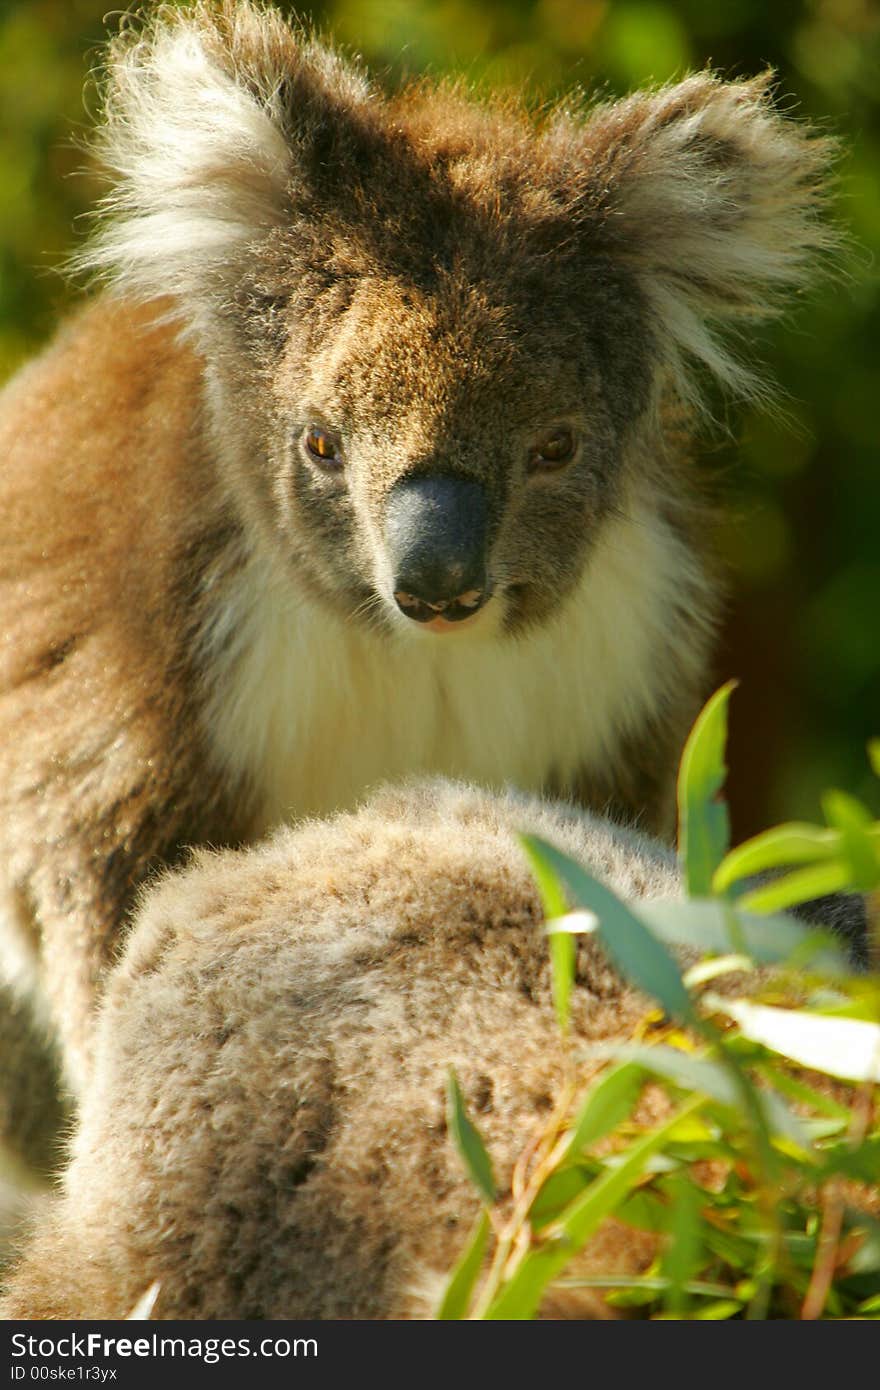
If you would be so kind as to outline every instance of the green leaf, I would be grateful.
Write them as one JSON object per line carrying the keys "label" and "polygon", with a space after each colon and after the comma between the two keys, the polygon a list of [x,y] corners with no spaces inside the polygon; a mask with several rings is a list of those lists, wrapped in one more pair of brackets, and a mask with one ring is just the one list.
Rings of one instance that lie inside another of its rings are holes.
{"label": "green leaf", "polygon": [[681,759],[678,781],[679,854],[684,870],[688,896],[706,896],[711,892],[712,876],[729,846],[729,818],[726,804],[720,795],[726,776],[725,755],[729,698],[737,683],[731,680],[712,696],[698,717],[687,740]]}
{"label": "green leaf", "polygon": [[643,1087],[644,1075],[641,1067],[631,1062],[625,1062],[602,1075],[590,1090],[575,1120],[564,1154],[564,1159],[577,1155],[618,1126],[632,1111]]}
{"label": "green leaf", "polygon": [[746,999],[734,1000],[706,995],[706,1005],[733,1017],[744,1035],[805,1067],[846,1080],[880,1082],[880,1025],[860,1020],[818,1015],[795,1009],[785,1009],[755,1004]]}
{"label": "green leaf", "polygon": [[[564,1277],[554,1282],[554,1288],[596,1288],[621,1290],[627,1295],[634,1293],[633,1303],[644,1303],[652,1301],[655,1294],[667,1292],[669,1285],[669,1280],[656,1276],[634,1275],[598,1275],[578,1277]],[[694,1296],[718,1298],[728,1295],[732,1290],[723,1285],[693,1279],[685,1285],[685,1292]],[[631,1300],[614,1297],[614,1306],[620,1306]]]}
{"label": "green leaf", "polygon": [[560,1168],[551,1173],[540,1189],[528,1213],[529,1220],[533,1230],[538,1231],[558,1217],[561,1212],[596,1176],[594,1169],[585,1165],[573,1165],[568,1167]]}
{"label": "green leaf", "polygon": [[577,943],[575,937],[567,932],[552,933],[549,938],[550,944],[552,979],[552,990],[556,1014],[560,1029],[563,1034],[567,1033],[570,1020],[570,998],[575,976]]}
{"label": "green leaf", "polygon": [[839,790],[830,790],[823,795],[823,810],[829,823],[841,833],[841,856],[848,863],[850,887],[862,892],[869,892],[880,883],[880,844],[875,845],[872,818],[866,807],[855,798]]}
{"label": "green leaf", "polygon": [[597,1178],[548,1231],[548,1239],[524,1257],[485,1315],[488,1320],[524,1319],[533,1317],[548,1284],[584,1245],[604,1218],[639,1180],[651,1155],[663,1147],[682,1119],[696,1112],[704,1103],[702,1098],[692,1098],[663,1124],[652,1131],[625,1153],[617,1156],[616,1166]]}
{"label": "green leaf", "polygon": [[517,838],[526,856],[541,899],[545,920],[549,921],[566,915],[568,907],[563,883],[555,867],[540,850],[540,841],[535,837],[521,833]]}
{"label": "green leaf", "polygon": [[852,1219],[847,1224],[847,1234],[854,1229],[863,1235],[862,1243],[847,1262],[848,1273],[853,1275],[872,1274],[880,1271],[880,1222],[860,1212],[852,1215]]}
{"label": "green leaf", "polygon": [[823,1166],[821,1181],[833,1174],[840,1174],[871,1185],[876,1188],[880,1174],[880,1136],[869,1136],[854,1148],[846,1139],[827,1146],[822,1150]]}
{"label": "green leaf", "polygon": [[488,1214],[484,1207],[473,1228],[464,1250],[450,1276],[436,1315],[438,1320],[460,1320],[466,1316],[471,1295],[482,1265],[491,1227]]}
{"label": "green leaf", "polygon": [[724,893],[740,880],[766,870],[794,864],[807,863],[833,858],[839,852],[840,836],[835,831],[797,822],[789,822],[762,833],[730,851],[719,864],[712,878],[712,891],[717,894]]}
{"label": "green leaf", "polygon": [[589,875],[581,866],[547,842],[535,836],[523,837],[534,854],[563,881],[577,904],[593,912],[599,920],[599,935],[613,962],[628,981],[658,999],[668,1014],[693,1023],[699,1021],[692,1001],[676,964],[664,947],[637,916],[604,885]]}
{"label": "green leaf", "polygon": [[[564,1035],[568,1030],[570,1018],[570,997],[575,975],[577,946],[575,937],[567,932],[551,932],[549,937],[554,1005],[560,1029]],[[521,835],[519,840],[528,860],[540,894],[547,923],[567,916],[567,905],[563,888],[557,873],[536,850],[530,837]]]}
{"label": "green leaf", "polygon": [[822,1114],[829,1116],[841,1127],[848,1126],[852,1119],[852,1112],[845,1106],[793,1076],[781,1066],[774,1065],[768,1061],[760,1064],[761,1075],[767,1078],[777,1090],[781,1091],[800,1103],[805,1103]]}
{"label": "green leaf", "polygon": [[447,1087],[447,1119],[450,1132],[472,1180],[487,1202],[491,1204],[495,1200],[496,1187],[490,1158],[480,1134],[467,1115],[462,1093],[454,1071],[450,1069]]}
{"label": "green leaf", "polygon": [[876,775],[880,778],[880,739],[871,739],[868,744],[868,755],[871,766]]}
{"label": "green leaf", "polygon": [[[589,1048],[589,1055],[608,1054],[624,1059],[671,1082],[682,1089],[697,1092],[740,1113],[743,1109],[743,1096],[729,1068],[705,1056],[697,1056],[664,1044],[599,1044]],[[753,1103],[759,1110],[770,1134],[785,1137],[806,1153],[810,1152],[812,1145],[808,1132],[800,1120],[778,1096],[768,1089],[757,1091],[743,1073],[740,1081],[751,1088]]]}
{"label": "green leaf", "polygon": [[743,910],[755,912],[778,912],[807,901],[847,889],[850,883],[850,870],[847,864],[837,858],[796,871],[746,894],[738,901]]}
{"label": "green leaf", "polygon": [[700,1271],[703,1261],[701,1206],[703,1200],[699,1190],[685,1172],[679,1170],[663,1183],[670,1198],[670,1215],[669,1238],[661,1260],[661,1273],[668,1279],[669,1285],[665,1301],[672,1316],[682,1316],[687,1303],[687,1285]]}
{"label": "green leaf", "polygon": [[638,903],[639,916],[657,936],[672,944],[691,946],[705,953],[727,954],[731,943],[730,917],[734,916],[741,943],[755,962],[772,962],[791,959],[795,952],[803,954],[810,952],[816,968],[835,975],[851,974],[845,955],[836,949],[832,936],[808,928],[791,917],[776,915],[761,916],[743,911],[741,905],[715,899],[664,900],[657,899]]}
{"label": "green leaf", "polygon": [[826,791],[822,797],[823,811],[830,826],[843,831],[850,829],[865,830],[872,826],[872,818],[869,811],[859,800],[848,793],[833,788]]}
{"label": "green leaf", "polygon": [[693,1320],[727,1320],[738,1315],[742,1311],[743,1303],[729,1299],[715,1302],[703,1306],[691,1312],[688,1317]]}

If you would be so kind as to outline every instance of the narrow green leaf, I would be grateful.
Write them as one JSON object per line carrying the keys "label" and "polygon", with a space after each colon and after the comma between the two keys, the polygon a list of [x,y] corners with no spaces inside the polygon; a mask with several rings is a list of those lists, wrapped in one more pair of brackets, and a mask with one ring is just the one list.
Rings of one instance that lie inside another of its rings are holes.
{"label": "narrow green leaf", "polygon": [[880,884],[880,845],[876,846],[872,835],[873,824],[871,816],[866,807],[855,798],[840,790],[828,790],[822,798],[823,810],[829,823],[841,833],[841,857],[848,863],[850,887],[862,892],[868,892]]}
{"label": "narrow green leaf", "polygon": [[869,829],[872,824],[872,817],[863,803],[849,793],[833,788],[826,791],[822,797],[823,810],[829,825],[840,830],[855,829]]}
{"label": "narrow green leaf", "polygon": [[533,1230],[538,1231],[555,1219],[596,1176],[595,1170],[585,1165],[574,1165],[557,1169],[551,1173],[540,1189],[528,1213],[529,1221]]}
{"label": "narrow green leaf", "polygon": [[552,980],[552,990],[555,1010],[560,1029],[563,1034],[567,1033],[570,1020],[570,998],[575,976],[577,943],[575,937],[568,933],[554,933],[549,936],[550,945]]}
{"label": "narrow green leaf", "polygon": [[602,1075],[592,1086],[575,1120],[562,1160],[577,1155],[609,1133],[630,1114],[638,1099],[644,1082],[644,1074],[641,1067],[631,1062],[625,1062]]}
{"label": "narrow green leaf", "polygon": [[700,1192],[686,1172],[679,1170],[666,1179],[664,1185],[670,1197],[670,1216],[669,1239],[663,1252],[660,1269],[669,1282],[665,1300],[671,1315],[681,1317],[684,1313],[688,1300],[687,1287],[703,1266],[703,1251],[701,1209],[702,1199]]}
{"label": "narrow green leaf", "polygon": [[755,1004],[745,999],[731,1000],[716,996],[705,996],[706,1005],[733,1018],[745,1036],[808,1068],[847,1080],[880,1082],[880,1025],[859,1020],[818,1015],[795,1009],[785,1009]]}
{"label": "narrow green leaf", "polygon": [[703,1306],[691,1312],[688,1316],[693,1320],[727,1320],[738,1315],[742,1311],[743,1303],[729,1299],[715,1302]]}
{"label": "narrow green leaf", "polygon": [[491,1161],[481,1136],[467,1115],[463,1096],[454,1070],[450,1069],[447,1087],[447,1119],[450,1132],[472,1180],[487,1202],[491,1203],[495,1200],[496,1190]]}
{"label": "narrow green leaf", "polygon": [[589,875],[581,866],[547,842],[535,836],[527,836],[527,841],[533,855],[543,860],[565,884],[577,904],[593,912],[599,920],[599,935],[614,963],[628,981],[657,999],[670,1015],[695,1023],[697,1016],[690,996],[682,981],[677,965],[661,943],[632,911],[604,885]]}
{"label": "narrow green leaf", "polygon": [[[554,1288],[596,1288],[622,1290],[628,1292],[633,1291],[647,1296],[639,1299],[638,1302],[650,1302],[656,1293],[665,1293],[669,1286],[669,1280],[660,1277],[639,1275],[596,1275],[598,1276],[564,1277],[554,1281]],[[726,1286],[693,1279],[685,1285],[685,1292],[695,1296],[717,1298],[727,1296],[731,1291]],[[615,1299],[615,1304],[619,1307],[620,1301]]]}
{"label": "narrow green leaf", "polygon": [[[577,944],[574,936],[566,932],[551,932],[549,938],[554,1006],[561,1031],[567,1034],[570,1018],[570,997],[575,975]],[[546,920],[564,919],[568,916],[564,888],[553,866],[537,851],[531,837],[521,835],[519,839],[538,887]]]}
{"label": "narrow green leaf", "polygon": [[862,1237],[861,1245],[847,1261],[848,1273],[855,1275],[874,1274],[880,1271],[880,1222],[860,1212],[854,1215],[847,1225],[847,1234],[857,1230]]}
{"label": "narrow green leaf", "polygon": [[488,1214],[484,1207],[473,1228],[464,1250],[450,1276],[436,1315],[437,1320],[460,1320],[466,1316],[472,1292],[481,1268],[491,1227]]}
{"label": "narrow green leaf", "polygon": [[731,680],[718,690],[705,705],[692,728],[682,755],[678,779],[679,854],[684,870],[688,896],[707,896],[711,890],[712,876],[729,846],[729,818],[726,803],[720,798],[727,771],[725,760],[729,698],[737,683]]}
{"label": "narrow green leaf", "polygon": [[683,977],[687,987],[691,989],[727,974],[749,972],[754,968],[754,962],[749,955],[730,954],[701,960],[687,971]]}
{"label": "narrow green leaf", "polygon": [[714,893],[723,894],[740,880],[770,869],[796,864],[811,863],[832,858],[839,852],[840,836],[835,830],[816,827],[806,823],[790,822],[779,826],[755,836],[727,853],[714,873],[711,886]]}
{"label": "narrow green leaf", "polygon": [[[671,1082],[682,1089],[697,1092],[729,1108],[743,1112],[743,1096],[729,1068],[705,1056],[696,1056],[664,1044],[639,1045],[635,1044],[599,1044],[589,1049],[589,1055],[612,1055],[630,1062]],[[812,1148],[809,1133],[803,1124],[778,1095],[767,1089],[758,1091],[743,1073],[742,1080],[751,1090],[753,1103],[760,1113],[770,1135],[779,1135],[789,1140],[807,1154]]]}
{"label": "narrow green leaf", "polygon": [[540,844],[535,837],[521,833],[517,838],[526,856],[541,899],[545,920],[549,921],[566,915],[568,907],[563,883],[554,866],[540,850]]}
{"label": "narrow green leaf", "polygon": [[682,1119],[696,1112],[705,1103],[701,1098],[692,1098],[664,1123],[652,1131],[618,1159],[616,1166],[597,1178],[548,1231],[548,1239],[525,1256],[485,1315],[488,1320],[524,1319],[533,1317],[548,1284],[584,1245],[605,1217],[638,1181],[650,1157],[665,1145]]}
{"label": "narrow green leaf", "polygon": [[726,954],[730,948],[730,914],[734,915],[742,944],[752,959],[758,962],[788,961],[797,952],[801,955],[809,952],[815,968],[834,975],[849,975],[851,971],[845,956],[836,948],[832,937],[805,926],[792,917],[777,915],[762,916],[745,912],[740,905],[714,899],[665,900],[658,899],[639,902],[638,915],[657,936],[671,944],[692,946],[704,953]]}
{"label": "narrow green leaf", "polygon": [[876,775],[880,778],[880,738],[869,740],[868,747],[868,755],[871,766]]}
{"label": "narrow green leaf", "polygon": [[768,1061],[760,1063],[760,1073],[769,1080],[776,1089],[790,1096],[794,1100],[809,1105],[815,1110],[830,1117],[841,1126],[848,1126],[852,1119],[852,1113],[850,1109],[793,1076],[781,1066],[776,1066]]}
{"label": "narrow green leaf", "polygon": [[837,858],[796,871],[746,894],[738,901],[743,910],[754,912],[778,912],[807,901],[847,889],[850,882],[850,871],[847,864]]}
{"label": "narrow green leaf", "polygon": [[823,1165],[822,1180],[833,1174],[839,1174],[869,1184],[876,1189],[880,1177],[880,1136],[875,1135],[867,1138],[854,1148],[845,1138],[831,1145],[827,1145],[822,1151]]}

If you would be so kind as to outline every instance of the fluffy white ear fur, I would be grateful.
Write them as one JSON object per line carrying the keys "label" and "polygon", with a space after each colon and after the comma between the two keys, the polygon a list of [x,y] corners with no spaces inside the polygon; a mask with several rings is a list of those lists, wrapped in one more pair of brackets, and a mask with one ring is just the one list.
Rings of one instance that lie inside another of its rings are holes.
{"label": "fluffy white ear fur", "polygon": [[[587,119],[560,114],[547,133],[572,157],[584,229],[597,245],[631,266],[645,296],[659,360],[683,397],[698,404],[695,362],[740,395],[762,394],[764,385],[735,352],[736,332],[778,312],[786,295],[814,276],[821,252],[834,248],[839,238],[821,215],[836,143],[773,108],[769,75],[732,83],[704,71],[674,85],[599,106]],[[344,120],[370,100],[370,90],[359,74],[326,48],[292,33],[278,11],[232,0],[204,1],[184,10],[161,4],[142,35],[125,31],[109,50],[106,119],[96,144],[114,183],[102,206],[99,233],[74,263],[74,269],[98,272],[140,298],[173,295],[196,309],[206,295],[225,289],[244,246],[284,219],[287,195],[310,136],[329,120]]]}
{"label": "fluffy white ear fur", "polygon": [[772,73],[732,83],[705,71],[651,94],[642,93],[598,108],[588,123],[583,158],[589,165],[590,202],[602,209],[601,237],[633,266],[652,314],[657,345],[681,394],[696,404],[699,391],[692,379],[692,364],[699,363],[727,387],[747,397],[763,393],[763,384],[740,360],[728,341],[730,334],[779,313],[787,294],[814,278],[823,253],[835,249],[840,237],[820,215],[828,198],[830,168],[837,142],[782,114],[771,102]]}
{"label": "fluffy white ear fur", "polygon": [[[150,29],[137,37],[126,31],[110,46],[104,124],[96,139],[96,149],[114,184],[99,208],[100,228],[90,245],[74,259],[73,270],[98,273],[139,298],[174,295],[184,299],[222,285],[243,246],[283,219],[286,195],[293,170],[297,92],[289,87],[299,77],[305,107],[318,88],[335,89],[335,100],[354,102],[369,95],[359,75],[317,44],[296,40],[277,12],[231,3],[180,10],[160,5]],[[314,112],[304,112],[304,121],[314,120]]]}

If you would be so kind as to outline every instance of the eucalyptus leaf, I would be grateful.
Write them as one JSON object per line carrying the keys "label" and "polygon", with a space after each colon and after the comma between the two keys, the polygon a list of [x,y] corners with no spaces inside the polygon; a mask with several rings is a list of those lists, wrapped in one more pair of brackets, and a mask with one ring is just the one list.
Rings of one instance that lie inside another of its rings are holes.
{"label": "eucalyptus leaf", "polygon": [[847,889],[850,885],[851,873],[848,863],[839,857],[801,869],[745,894],[739,901],[742,910],[756,912],[778,912],[808,901]]}
{"label": "eucalyptus leaf", "polygon": [[861,892],[870,891],[880,883],[880,846],[876,846],[872,837],[872,818],[866,807],[855,798],[840,790],[830,790],[823,795],[823,808],[827,821],[839,831],[841,838],[841,857],[847,862],[849,869],[849,886]]}
{"label": "eucalyptus leaf", "polygon": [[825,1016],[794,1009],[787,1009],[755,1004],[746,999],[732,1000],[712,995],[704,997],[707,1005],[734,1018],[745,1036],[808,1068],[846,1080],[862,1082],[880,1082],[880,1025],[862,1020]]}
{"label": "eucalyptus leaf", "polygon": [[685,745],[680,764],[677,792],[679,824],[679,854],[684,870],[688,896],[706,896],[711,891],[712,877],[729,846],[729,817],[727,807],[720,795],[726,778],[727,769],[725,759],[729,698],[737,683],[731,680],[714,693],[698,716]]}
{"label": "eucalyptus leaf", "polygon": [[[729,1067],[706,1056],[697,1056],[663,1044],[642,1045],[634,1044],[597,1044],[589,1048],[588,1055],[610,1055],[658,1075],[685,1090],[698,1092],[727,1107],[743,1112],[743,1096]],[[803,1123],[776,1093],[766,1088],[759,1091],[752,1086],[752,1099],[762,1115],[769,1133],[789,1140],[805,1153],[810,1153],[813,1146],[809,1132]],[[751,1086],[747,1076],[742,1077],[744,1084]]]}
{"label": "eucalyptus leaf", "polygon": [[496,1188],[491,1161],[481,1136],[467,1115],[463,1096],[455,1072],[450,1068],[447,1087],[447,1117],[449,1130],[473,1182],[489,1204],[495,1200]]}
{"label": "eucalyptus leaf", "polygon": [[[576,967],[576,942],[572,935],[557,928],[550,935],[551,970],[553,999],[558,1022],[563,1034],[567,1032],[570,1019],[570,998]],[[549,864],[529,836],[519,836],[520,842],[528,860],[539,891],[546,920],[550,923],[564,921],[569,917],[563,884],[553,865]]]}
{"label": "eucalyptus leaf", "polygon": [[688,1299],[687,1287],[703,1266],[703,1250],[701,1208],[703,1197],[686,1172],[678,1169],[664,1184],[670,1199],[669,1239],[664,1249],[660,1267],[662,1273],[669,1280],[665,1300],[673,1316],[682,1316]]}
{"label": "eucalyptus leaf", "polygon": [[599,921],[599,935],[613,962],[628,981],[657,999],[669,1014],[693,1023],[697,1022],[697,1016],[690,996],[682,981],[677,965],[665,948],[634,912],[603,884],[588,874],[579,864],[538,836],[523,837],[535,859],[541,860],[546,871],[552,870],[563,881],[577,905],[594,913]]}
{"label": "eucalyptus leaf", "polygon": [[564,1152],[564,1158],[577,1155],[612,1131],[631,1113],[640,1094],[644,1080],[644,1069],[632,1062],[625,1062],[601,1076],[592,1086],[576,1118]]}
{"label": "eucalyptus leaf", "polygon": [[801,955],[811,952],[811,964],[828,974],[847,975],[851,973],[845,954],[837,950],[831,936],[806,927],[793,917],[777,914],[765,916],[744,911],[741,905],[713,899],[694,899],[683,901],[668,899],[642,900],[638,905],[638,914],[654,934],[670,944],[692,947],[704,954],[727,954],[731,947],[730,917],[734,915],[740,943],[755,961],[765,963],[789,960],[796,951]]}
{"label": "eucalyptus leaf", "polygon": [[474,1287],[481,1268],[491,1227],[488,1214],[484,1207],[477,1219],[464,1250],[450,1276],[436,1315],[438,1320],[459,1320],[465,1317]]}
{"label": "eucalyptus leaf", "polygon": [[597,1175],[591,1166],[577,1165],[558,1168],[551,1173],[540,1189],[528,1213],[530,1223],[534,1231],[538,1231],[555,1219],[585,1188]]}
{"label": "eucalyptus leaf", "polygon": [[548,1230],[546,1241],[526,1254],[484,1316],[490,1320],[533,1318],[548,1284],[584,1245],[604,1218],[639,1180],[651,1155],[666,1144],[683,1118],[696,1112],[704,1102],[701,1097],[690,1099],[665,1122],[650,1132],[620,1158],[620,1162],[595,1180]]}
{"label": "eucalyptus leaf", "polygon": [[834,830],[817,827],[807,823],[791,822],[761,833],[728,852],[715,871],[711,886],[715,894],[725,893],[738,881],[769,869],[833,858],[839,851],[840,835]]}

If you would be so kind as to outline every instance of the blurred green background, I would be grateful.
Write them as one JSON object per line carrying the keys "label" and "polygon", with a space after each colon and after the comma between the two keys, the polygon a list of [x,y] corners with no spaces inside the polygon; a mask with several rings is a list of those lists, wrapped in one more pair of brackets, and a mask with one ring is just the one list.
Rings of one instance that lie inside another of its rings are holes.
{"label": "blurred green background", "polygon": [[[710,443],[708,465],[722,469],[731,512],[721,540],[731,576],[730,599],[715,674],[742,678],[732,707],[731,798],[736,838],[792,815],[815,818],[819,793],[827,784],[843,785],[878,807],[877,789],[867,770],[865,742],[880,731],[880,300],[876,270],[880,239],[880,13],[876,0],[675,0],[335,0],[312,4],[300,0],[296,8],[390,79],[424,71],[464,73],[472,81],[556,96],[576,85],[615,93],[710,63],[730,75],[749,75],[770,64],[778,70],[787,106],[842,136],[846,145],[836,209],[854,245],[846,281],[819,292],[767,336],[761,350],[784,393],[785,411],[773,419],[749,411],[730,415],[740,446],[721,439]],[[72,137],[85,134],[95,93],[83,95],[84,77],[103,34],[107,0],[0,0],[0,380],[44,341],[72,294],[56,271],[79,234],[74,221],[95,198],[96,186]]]}

